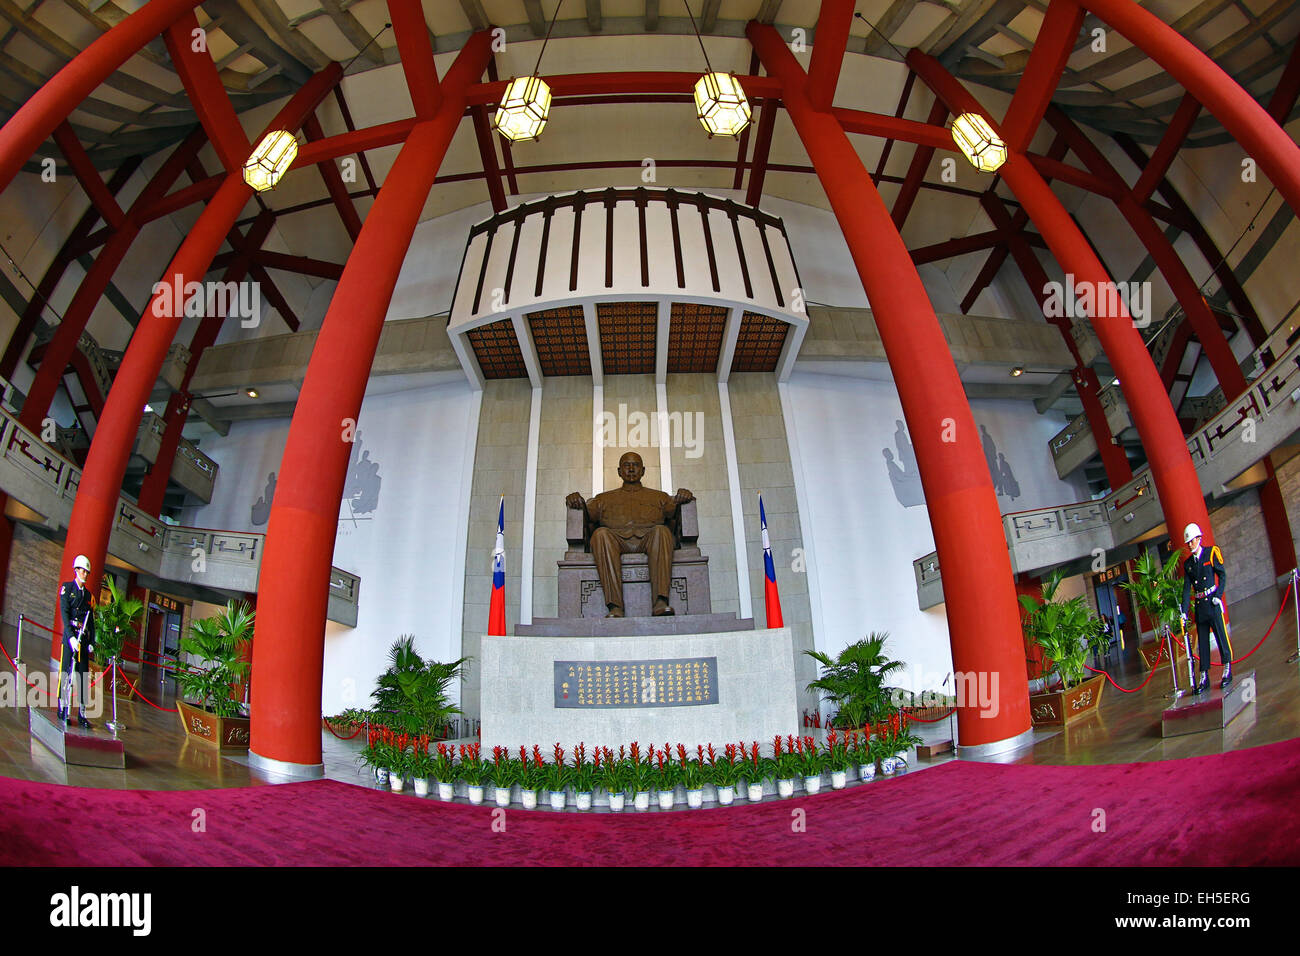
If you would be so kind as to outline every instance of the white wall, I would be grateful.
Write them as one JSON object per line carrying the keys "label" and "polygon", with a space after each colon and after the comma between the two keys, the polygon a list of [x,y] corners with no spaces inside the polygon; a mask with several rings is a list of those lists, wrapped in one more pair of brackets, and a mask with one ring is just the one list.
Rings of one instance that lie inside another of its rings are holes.
{"label": "white wall", "polygon": [[[788,385],[793,421],[803,462],[796,463],[796,481],[802,481],[809,512],[801,516],[815,543],[822,628],[815,636],[817,648],[832,655],[875,630],[889,632],[888,655],[907,664],[895,684],[914,690],[939,689],[952,666],[944,605],[923,612],[918,609],[912,561],[935,549],[925,504],[903,505],[896,494],[882,450],[888,449],[901,461],[895,438],[902,411],[893,383],[794,372]],[[1019,487],[1019,496],[999,495],[1002,511],[1022,510],[1086,498],[1082,489],[1057,479],[1047,448],[1048,439],[1064,425],[1063,417],[1038,415],[1028,402],[972,401],[976,423],[986,427],[999,452],[1004,454]]]}
{"label": "white wall", "polygon": [[[416,649],[424,656],[447,662],[459,656],[460,634],[453,632],[462,599],[462,584],[452,579],[461,477],[471,404],[469,385],[456,383],[366,397],[358,424],[358,456],[378,463],[379,497],[372,510],[349,517],[349,503],[344,502],[332,563],[362,577],[357,628],[326,624],[322,708],[327,715],[351,706],[367,706],[375,677],[384,669],[388,648],[401,634],[416,634]],[[185,524],[265,533],[266,525],[254,523],[253,506],[264,494],[269,471],[277,471],[289,424],[288,419],[235,424],[226,438],[204,441],[203,450],[220,464],[214,502],[183,514]]]}

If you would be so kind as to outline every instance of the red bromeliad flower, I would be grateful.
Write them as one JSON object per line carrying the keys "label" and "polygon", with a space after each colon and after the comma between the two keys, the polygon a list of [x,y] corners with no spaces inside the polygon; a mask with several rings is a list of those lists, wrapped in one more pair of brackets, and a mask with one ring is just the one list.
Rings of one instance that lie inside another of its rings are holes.
{"label": "red bromeliad flower", "polygon": [[[708,757],[708,761],[712,766],[716,761],[716,754],[713,746],[710,742],[707,749]],[[701,753],[701,761],[703,760],[703,756]]]}
{"label": "red bromeliad flower", "polygon": [[838,741],[838,737],[834,729],[830,728],[828,731],[827,738],[828,750],[834,750]]}
{"label": "red bromeliad flower", "polygon": [[527,750],[525,746],[521,745],[519,749],[521,763],[526,766],[528,762],[528,755]]}
{"label": "red bromeliad flower", "polygon": [[780,735],[776,735],[774,738],[774,757],[779,757],[782,751],[782,740]]}
{"label": "red bromeliad flower", "polygon": [[677,750],[680,763],[684,769],[687,765],[687,759],[686,750],[683,744],[679,743],[677,746]]}
{"label": "red bromeliad flower", "polygon": [[593,758],[594,766],[597,770],[600,768],[602,756],[601,753],[601,749],[598,747],[593,749]]}
{"label": "red bromeliad flower", "polygon": [[787,749],[787,753],[791,753],[795,752],[795,748],[794,739],[793,735],[787,735],[787,741],[786,739]]}
{"label": "red bromeliad flower", "polygon": [[619,754],[619,762],[623,762],[626,758],[626,746],[621,744]]}
{"label": "red bromeliad flower", "polygon": [[655,758],[657,761],[660,772],[662,773],[664,767],[664,759],[666,755],[665,751],[655,750]]}
{"label": "red bromeliad flower", "polygon": [[752,758],[752,762],[755,768],[758,768],[760,758],[758,742],[753,740],[751,750]]}
{"label": "red bromeliad flower", "polygon": [[634,763],[640,763],[640,748],[638,743],[634,741],[630,746],[630,750],[631,758]]}
{"label": "red bromeliad flower", "polygon": [[562,766],[565,762],[565,751],[557,742],[553,748],[553,754],[555,758],[555,763]]}
{"label": "red bromeliad flower", "polygon": [[581,742],[574,748],[575,760],[574,765],[580,768],[586,764],[586,756],[585,743]]}

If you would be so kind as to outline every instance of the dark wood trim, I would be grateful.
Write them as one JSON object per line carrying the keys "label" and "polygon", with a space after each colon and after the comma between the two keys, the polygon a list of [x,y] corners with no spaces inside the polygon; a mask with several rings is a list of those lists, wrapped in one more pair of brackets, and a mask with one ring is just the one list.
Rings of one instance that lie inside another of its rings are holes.
{"label": "dark wood trim", "polygon": [[495,228],[488,232],[485,250],[481,263],[474,299],[471,308],[471,315],[478,313],[485,279],[486,270],[496,232]]}

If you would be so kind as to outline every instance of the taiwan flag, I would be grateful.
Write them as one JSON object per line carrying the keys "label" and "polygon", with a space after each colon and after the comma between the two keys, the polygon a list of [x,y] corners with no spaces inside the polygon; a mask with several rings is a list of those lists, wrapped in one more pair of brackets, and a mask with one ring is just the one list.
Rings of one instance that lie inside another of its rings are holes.
{"label": "taiwan flag", "polygon": [[506,625],[504,595],[505,565],[504,532],[504,495],[500,502],[497,531],[492,566],[493,574],[488,627],[487,634],[503,636],[506,634]]}
{"label": "taiwan flag", "polygon": [[779,628],[784,626],[773,560],[761,494],[759,497],[762,540],[764,556],[765,584],[764,591],[767,628]]}

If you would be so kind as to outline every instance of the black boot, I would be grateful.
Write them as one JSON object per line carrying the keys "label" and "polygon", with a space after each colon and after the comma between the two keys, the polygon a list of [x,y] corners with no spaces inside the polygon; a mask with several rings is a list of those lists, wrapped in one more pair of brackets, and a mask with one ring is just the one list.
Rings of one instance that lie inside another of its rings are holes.
{"label": "black boot", "polygon": [[1225,690],[1231,685],[1232,679],[1232,672],[1231,663],[1224,663],[1223,670],[1220,686],[1221,689]]}
{"label": "black boot", "polygon": [[57,708],[57,715],[59,720],[66,723],[68,719],[68,713],[66,709],[60,705]]}
{"label": "black boot", "polygon": [[1199,679],[1196,685],[1195,692],[1197,694],[1201,694],[1207,692],[1209,688],[1209,675],[1208,671],[1202,671]]}
{"label": "black boot", "polygon": [[84,713],[79,713],[78,720],[78,725],[83,728],[89,728],[93,726],[87,718]]}

